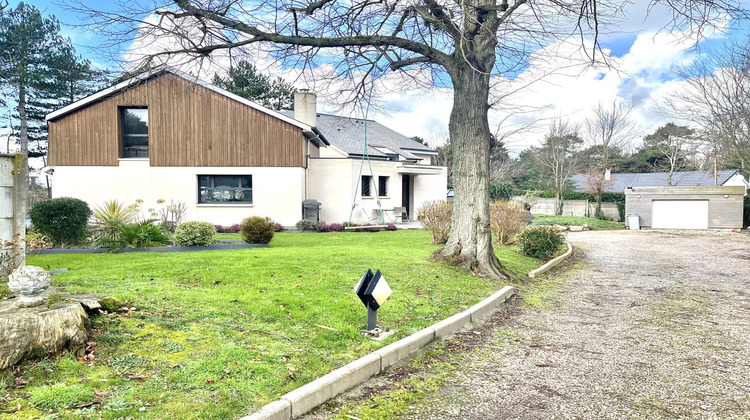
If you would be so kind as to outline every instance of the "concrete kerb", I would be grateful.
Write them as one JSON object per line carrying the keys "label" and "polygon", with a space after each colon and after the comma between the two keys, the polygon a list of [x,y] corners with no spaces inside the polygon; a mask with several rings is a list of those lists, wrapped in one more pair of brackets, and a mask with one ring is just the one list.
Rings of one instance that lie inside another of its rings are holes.
{"label": "concrete kerb", "polygon": [[569,242],[565,242],[568,248],[565,253],[551,260],[542,266],[536,269],[529,272],[528,275],[530,278],[534,278],[539,275],[547,271],[563,262],[567,257],[571,255],[573,249],[571,244]]}
{"label": "concrete kerb", "polygon": [[512,286],[507,286],[486,299],[466,310],[378,350],[282,396],[280,400],[268,404],[249,416],[245,416],[240,420],[288,420],[296,418],[342,393],[363,383],[367,380],[437,339],[443,338],[460,330],[470,323],[478,323],[516,293]]}

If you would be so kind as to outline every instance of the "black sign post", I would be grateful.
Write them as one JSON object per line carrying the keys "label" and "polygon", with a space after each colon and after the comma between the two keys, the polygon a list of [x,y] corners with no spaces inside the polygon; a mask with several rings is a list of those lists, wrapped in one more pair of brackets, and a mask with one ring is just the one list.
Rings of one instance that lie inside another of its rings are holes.
{"label": "black sign post", "polygon": [[367,309],[367,331],[375,330],[377,326],[377,311],[381,305],[385,302],[393,292],[378,269],[374,275],[369,268],[363,277],[362,277],[354,288],[355,292]]}

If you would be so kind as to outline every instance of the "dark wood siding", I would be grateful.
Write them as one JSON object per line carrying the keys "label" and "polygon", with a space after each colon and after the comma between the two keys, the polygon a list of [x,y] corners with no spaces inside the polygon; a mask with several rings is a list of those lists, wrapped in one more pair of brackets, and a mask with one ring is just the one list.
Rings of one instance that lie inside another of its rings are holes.
{"label": "dark wood siding", "polygon": [[118,110],[122,107],[149,107],[149,158],[152,166],[304,167],[303,136],[302,129],[177,76],[166,73],[49,122],[49,165],[74,166],[116,166],[121,153],[121,130]]}

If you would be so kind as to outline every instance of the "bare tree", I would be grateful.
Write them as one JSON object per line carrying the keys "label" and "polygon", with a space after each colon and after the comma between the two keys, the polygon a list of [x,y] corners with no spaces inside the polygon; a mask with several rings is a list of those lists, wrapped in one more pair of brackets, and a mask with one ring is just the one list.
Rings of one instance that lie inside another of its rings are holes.
{"label": "bare tree", "polygon": [[[453,152],[452,173],[456,195],[449,239],[437,257],[452,260],[478,274],[498,279],[506,277],[492,247],[489,211],[489,187],[490,131],[488,116],[491,76],[510,74],[523,67],[531,51],[559,39],[569,39],[572,33],[579,36],[593,59],[598,58],[598,37],[602,20],[619,12],[621,5],[615,2],[606,4],[592,0],[554,0],[535,2],[527,0],[468,0],[457,2],[430,0],[399,1],[365,0],[356,2],[287,0],[246,2],[231,0],[174,0],[170,7],[157,9],[148,19],[137,20],[133,2],[129,2],[127,12],[115,13],[95,12],[77,3],[77,7],[94,19],[95,28],[117,32],[108,34],[115,45],[135,36],[152,43],[168,38],[178,40],[161,52],[145,55],[143,63],[153,63],[177,54],[186,59],[207,59],[216,51],[237,49],[258,43],[273,51],[275,57],[296,68],[312,69],[318,62],[336,70],[329,73],[358,82],[353,84],[355,96],[363,97],[374,79],[389,71],[402,71],[406,82],[451,86],[454,94],[449,130]],[[736,17],[745,14],[732,0],[719,0],[709,3],[678,0],[668,3],[674,10],[672,24],[695,26],[699,33],[720,11]],[[329,48],[337,49],[334,55],[323,51]]]}
{"label": "bare tree", "polygon": [[591,166],[584,175],[584,191],[594,196],[596,202],[595,217],[599,218],[603,218],[604,214],[602,211],[602,193],[614,185],[616,179],[612,177],[609,169],[602,172],[598,166]]}
{"label": "bare tree", "polygon": [[601,103],[599,103],[592,108],[593,116],[587,119],[585,123],[588,137],[591,146],[597,150],[599,163],[604,170],[611,169],[611,155],[614,150],[622,150],[636,134],[636,123],[632,120],[631,115],[633,109],[631,105],[616,98],[608,108]]}
{"label": "bare tree", "polygon": [[744,42],[730,41],[724,48],[710,53],[691,65],[678,70],[678,75],[684,79],[684,87],[669,96],[661,106],[662,113],[677,119],[687,120],[700,127],[703,135],[701,140],[713,159],[714,168],[718,169],[720,159],[734,160],[744,174],[750,177],[750,40]]}
{"label": "bare tree", "polygon": [[605,107],[601,102],[593,107],[593,116],[585,121],[589,141],[596,154],[596,159],[592,166],[587,169],[586,178],[587,189],[596,199],[596,208],[595,213],[597,217],[601,217],[601,193],[613,184],[609,175],[613,169],[611,160],[613,151],[622,150],[636,134],[636,124],[631,118],[632,106],[621,100],[615,99],[609,107]]}
{"label": "bare tree", "polygon": [[542,145],[532,150],[533,155],[543,170],[545,185],[555,191],[556,205],[556,214],[561,215],[563,206],[563,194],[566,189],[566,183],[578,168],[577,163],[576,153],[584,142],[579,135],[579,127],[561,119],[553,121]]}

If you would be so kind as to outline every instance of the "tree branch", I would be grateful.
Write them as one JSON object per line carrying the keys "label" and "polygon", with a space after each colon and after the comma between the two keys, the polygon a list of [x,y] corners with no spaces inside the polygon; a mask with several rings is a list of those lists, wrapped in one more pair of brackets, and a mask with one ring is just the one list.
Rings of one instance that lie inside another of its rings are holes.
{"label": "tree branch", "polygon": [[273,43],[322,48],[348,47],[359,46],[371,46],[378,47],[389,46],[401,48],[421,55],[429,59],[429,61],[447,67],[451,60],[449,56],[441,51],[422,43],[394,36],[374,35],[368,35],[341,37],[309,37],[293,35],[286,35],[274,32],[266,32],[255,27],[217,14],[212,11],[193,6],[189,0],[174,0],[177,5],[194,17],[204,18],[226,27],[253,36],[250,40],[237,43],[232,43],[204,46],[201,50],[208,51],[230,48],[235,45],[243,45],[264,41]]}
{"label": "tree branch", "polygon": [[311,3],[306,7],[303,8],[299,7],[293,7],[289,9],[292,11],[296,11],[303,12],[308,15],[312,15],[317,9],[321,8],[327,4],[335,0],[318,0],[318,1]]}

